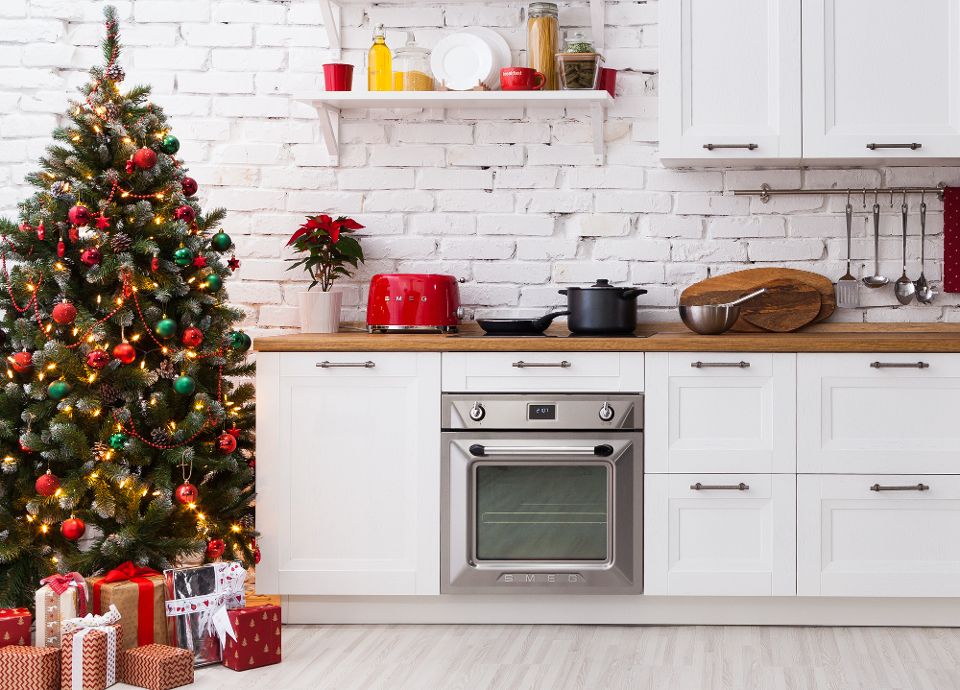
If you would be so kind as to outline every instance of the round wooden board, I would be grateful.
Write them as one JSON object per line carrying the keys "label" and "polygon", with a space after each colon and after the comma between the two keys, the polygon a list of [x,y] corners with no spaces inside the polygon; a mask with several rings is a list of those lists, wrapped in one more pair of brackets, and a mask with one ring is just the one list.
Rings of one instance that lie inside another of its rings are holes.
{"label": "round wooden board", "polygon": [[815,288],[804,282],[786,279],[779,279],[763,285],[767,292],[741,306],[740,319],[768,331],[782,333],[795,331],[813,322],[817,317],[821,307],[821,295]]}

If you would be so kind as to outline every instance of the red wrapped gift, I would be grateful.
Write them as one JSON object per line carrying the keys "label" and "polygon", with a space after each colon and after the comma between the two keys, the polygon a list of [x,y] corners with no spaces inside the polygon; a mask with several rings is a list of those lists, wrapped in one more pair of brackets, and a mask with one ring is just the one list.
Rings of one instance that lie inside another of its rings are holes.
{"label": "red wrapped gift", "polygon": [[112,604],[109,612],[101,617],[90,614],[83,618],[68,619],[63,623],[61,637],[61,690],[102,690],[116,683],[117,678],[116,669],[122,634],[119,611]]}
{"label": "red wrapped gift", "polygon": [[163,575],[149,568],[139,567],[128,561],[102,576],[88,578],[87,582],[92,592],[92,613],[102,614],[115,604],[124,622],[124,633],[120,648],[126,649],[153,643],[167,643],[167,625],[164,605],[165,593]]}
{"label": "red wrapped gift", "polygon": [[157,644],[152,644],[136,648],[125,650],[120,653],[118,665],[118,673],[120,682],[153,690],[165,690],[191,684],[194,680],[194,660],[191,652],[180,648]]}
{"label": "red wrapped gift", "polygon": [[32,616],[28,608],[0,608],[0,648],[10,645],[28,646],[31,641],[31,628]]}
{"label": "red wrapped gift", "polygon": [[237,639],[228,638],[223,653],[223,665],[237,671],[243,671],[281,662],[281,607],[276,605],[264,605],[256,607],[246,607],[227,611]]}
{"label": "red wrapped gift", "polygon": [[60,648],[51,647],[9,646],[0,649],[0,690],[60,690]]}

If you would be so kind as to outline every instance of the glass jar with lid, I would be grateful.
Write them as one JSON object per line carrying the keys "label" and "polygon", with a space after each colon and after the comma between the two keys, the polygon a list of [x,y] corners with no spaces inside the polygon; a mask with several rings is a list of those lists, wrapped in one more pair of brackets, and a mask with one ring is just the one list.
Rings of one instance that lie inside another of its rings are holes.
{"label": "glass jar with lid", "polygon": [[529,5],[527,12],[527,25],[528,37],[527,46],[528,66],[545,76],[543,90],[556,90],[558,86],[555,57],[559,47],[559,34],[558,7],[555,3],[547,2],[534,2]]}
{"label": "glass jar with lid", "polygon": [[434,91],[434,80],[430,66],[430,50],[417,46],[414,34],[408,31],[406,44],[395,51],[393,62],[394,89],[398,91]]}
{"label": "glass jar with lid", "polygon": [[556,54],[556,62],[559,85],[562,90],[596,89],[603,59],[602,55],[594,51],[592,43],[581,31],[566,35],[564,52]]}

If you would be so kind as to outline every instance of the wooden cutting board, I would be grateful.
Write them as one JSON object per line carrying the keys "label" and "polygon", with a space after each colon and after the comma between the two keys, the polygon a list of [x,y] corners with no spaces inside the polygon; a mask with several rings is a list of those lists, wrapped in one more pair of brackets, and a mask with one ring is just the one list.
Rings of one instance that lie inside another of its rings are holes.
{"label": "wooden cutting board", "polygon": [[821,295],[813,286],[800,281],[788,279],[778,279],[764,285],[766,293],[741,305],[740,319],[768,331],[784,333],[795,331],[813,322],[818,316],[821,306]]}

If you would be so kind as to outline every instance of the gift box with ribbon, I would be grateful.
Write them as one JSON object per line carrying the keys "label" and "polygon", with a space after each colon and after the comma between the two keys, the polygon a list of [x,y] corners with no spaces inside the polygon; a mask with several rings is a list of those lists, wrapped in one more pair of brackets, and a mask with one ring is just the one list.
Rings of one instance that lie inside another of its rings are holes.
{"label": "gift box with ribbon", "polygon": [[10,645],[27,646],[31,641],[31,628],[32,616],[28,608],[0,608],[0,648]]}
{"label": "gift box with ribbon", "polygon": [[102,615],[87,614],[84,618],[67,619],[63,623],[61,641],[61,690],[104,690],[117,682],[117,662],[122,634],[121,616],[116,606],[111,605],[108,612]]}
{"label": "gift box with ribbon", "polygon": [[236,632],[236,639],[228,639],[224,648],[223,657],[223,665],[237,671],[243,671],[281,662],[281,610],[279,606],[270,604],[261,606],[239,608],[228,612],[230,620]]}
{"label": "gift box with ribbon", "polygon": [[168,641],[166,618],[164,607],[164,579],[160,573],[149,568],[136,566],[129,560],[102,576],[87,578],[92,594],[92,613],[101,614],[113,604],[120,611],[124,624],[124,634],[120,643],[122,650],[153,643],[164,644]]}
{"label": "gift box with ribbon", "polygon": [[41,587],[35,592],[36,632],[36,646],[41,647],[60,647],[60,642],[62,621],[68,619],[82,617],[88,613],[87,606],[88,600],[85,579],[77,571],[65,574],[56,574],[40,580]]}
{"label": "gift box with ribbon", "polygon": [[15,646],[0,647],[0,690],[60,690],[60,649],[51,647]]}
{"label": "gift box with ribbon", "polygon": [[119,660],[119,678],[121,682],[153,690],[165,690],[191,684],[194,680],[194,656],[187,650],[165,645],[151,644],[145,646],[122,651]]}
{"label": "gift box with ribbon", "polygon": [[227,614],[228,609],[242,608],[245,604],[244,583],[247,573],[239,562],[223,562],[201,566],[164,570],[167,591],[166,612],[170,644],[189,650],[193,654],[196,667],[217,663],[222,660],[222,650],[228,636],[235,639],[236,635]]}

